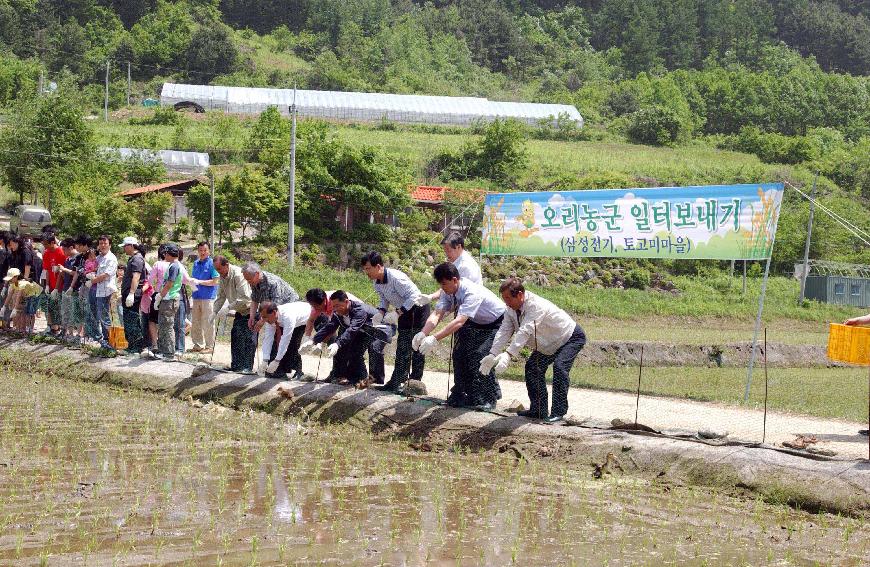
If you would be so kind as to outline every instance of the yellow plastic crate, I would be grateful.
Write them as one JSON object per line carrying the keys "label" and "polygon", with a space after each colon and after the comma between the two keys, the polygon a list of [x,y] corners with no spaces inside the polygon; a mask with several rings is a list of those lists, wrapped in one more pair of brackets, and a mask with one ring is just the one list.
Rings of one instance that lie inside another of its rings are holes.
{"label": "yellow plastic crate", "polygon": [[870,365],[870,327],[853,326],[831,323],[828,346],[828,356],[831,360],[860,365]]}

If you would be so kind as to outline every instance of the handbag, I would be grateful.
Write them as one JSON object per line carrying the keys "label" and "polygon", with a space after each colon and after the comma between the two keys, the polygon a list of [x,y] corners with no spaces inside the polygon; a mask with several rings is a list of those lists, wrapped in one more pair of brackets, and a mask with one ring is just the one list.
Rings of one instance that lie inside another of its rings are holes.
{"label": "handbag", "polygon": [[123,350],[128,349],[129,345],[125,335],[123,326],[118,324],[117,317],[114,309],[110,309],[110,318],[111,324],[109,330],[109,336],[108,341],[110,346],[116,350]]}

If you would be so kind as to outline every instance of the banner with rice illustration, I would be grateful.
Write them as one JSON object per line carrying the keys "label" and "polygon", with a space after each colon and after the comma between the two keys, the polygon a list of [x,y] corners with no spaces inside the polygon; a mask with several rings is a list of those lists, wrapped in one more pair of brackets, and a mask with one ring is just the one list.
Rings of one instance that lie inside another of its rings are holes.
{"label": "banner with rice illustration", "polygon": [[767,260],[771,255],[784,188],[782,183],[522,193],[488,194],[485,201],[481,253],[492,255],[714,259],[729,260]]}

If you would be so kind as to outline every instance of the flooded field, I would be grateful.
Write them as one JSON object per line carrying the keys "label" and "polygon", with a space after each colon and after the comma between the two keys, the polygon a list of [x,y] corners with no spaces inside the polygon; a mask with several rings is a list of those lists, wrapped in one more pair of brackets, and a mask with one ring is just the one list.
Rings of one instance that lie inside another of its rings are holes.
{"label": "flooded field", "polygon": [[5,395],[0,400],[0,565],[136,565],[159,564],[216,565],[511,565],[808,564],[866,565],[870,559],[870,525],[866,520],[800,512],[781,506],[696,489],[659,485],[607,474],[594,480],[591,470],[561,470],[553,463],[518,460],[515,456],[428,452],[425,446],[412,449],[407,441],[378,439],[347,426],[310,425],[253,413],[240,413],[209,404],[202,407],[183,401],[70,380],[48,379],[38,375],[9,374],[3,377]]}

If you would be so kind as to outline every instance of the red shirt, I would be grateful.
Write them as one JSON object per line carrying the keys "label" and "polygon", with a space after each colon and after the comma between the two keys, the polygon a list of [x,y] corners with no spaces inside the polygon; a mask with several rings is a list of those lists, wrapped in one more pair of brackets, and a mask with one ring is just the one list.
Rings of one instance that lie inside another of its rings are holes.
{"label": "red shirt", "polygon": [[55,290],[57,283],[58,275],[52,271],[52,267],[56,265],[63,266],[66,259],[66,257],[61,247],[56,247],[52,250],[46,249],[43,254],[43,270],[47,272],[49,285],[51,290]]}

